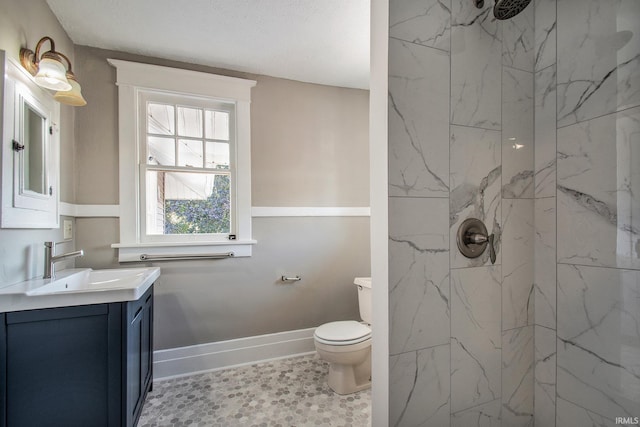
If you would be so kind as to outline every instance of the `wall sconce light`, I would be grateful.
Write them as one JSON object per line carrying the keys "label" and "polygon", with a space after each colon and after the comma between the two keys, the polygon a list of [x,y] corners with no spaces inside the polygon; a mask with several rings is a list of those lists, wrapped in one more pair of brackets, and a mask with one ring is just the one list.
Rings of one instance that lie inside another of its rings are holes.
{"label": "wall sconce light", "polygon": [[87,104],[81,93],[81,88],[72,70],[70,60],[63,54],[59,53],[67,62],[68,66],[65,77],[71,86],[71,89],[67,91],[60,90],[54,94],[54,99],[61,103],[73,106],[83,106]]}
{"label": "wall sconce light", "polygon": [[[35,53],[31,49],[22,48],[20,51],[20,61],[23,67],[33,76],[36,83],[40,86],[48,89],[57,91],[54,97],[58,102],[74,106],[83,106],[87,104],[81,93],[81,88],[74,75],[69,58],[65,55],[59,52],[55,51],[55,45],[54,41],[51,37],[45,36],[37,43]],[[40,55],[40,50],[42,46],[48,40],[52,49]],[[62,62],[66,61],[67,66]]]}

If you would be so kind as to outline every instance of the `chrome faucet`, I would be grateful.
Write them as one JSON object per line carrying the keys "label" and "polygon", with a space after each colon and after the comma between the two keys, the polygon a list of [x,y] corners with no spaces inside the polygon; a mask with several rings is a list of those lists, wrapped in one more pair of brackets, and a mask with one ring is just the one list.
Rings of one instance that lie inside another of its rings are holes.
{"label": "chrome faucet", "polygon": [[84,256],[84,250],[75,251],[64,254],[54,256],[55,247],[56,243],[49,241],[44,243],[45,247],[45,252],[44,279],[55,278],[55,263],[63,260],[78,257]]}

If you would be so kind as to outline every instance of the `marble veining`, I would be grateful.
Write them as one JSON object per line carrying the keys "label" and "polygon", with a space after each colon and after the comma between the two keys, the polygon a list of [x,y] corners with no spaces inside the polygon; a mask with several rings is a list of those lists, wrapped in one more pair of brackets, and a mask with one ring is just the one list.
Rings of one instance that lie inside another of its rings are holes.
{"label": "marble veining", "polygon": [[556,63],[556,0],[534,0],[535,41],[535,51],[534,68],[536,72]]}
{"label": "marble veining", "polygon": [[492,266],[451,270],[452,294],[451,343],[451,378],[452,412],[458,412],[501,397],[501,313],[495,307],[499,307],[501,295],[501,266]]}
{"label": "marble veining", "polygon": [[534,273],[535,283],[534,298],[535,324],[556,330],[556,198],[545,198],[534,200],[534,229],[535,233],[534,242]]}
{"label": "marble veining", "polygon": [[602,201],[589,194],[560,185],[558,185],[558,190],[565,194],[572,199],[581,207],[603,218],[607,222],[613,226],[617,226],[618,220],[617,207]]}
{"label": "marble veining", "polygon": [[489,263],[489,251],[485,251],[480,257],[473,259],[466,258],[457,249],[456,242],[456,234],[460,224],[466,219],[471,217],[481,219],[485,224],[489,233],[494,233],[496,238],[497,265],[501,263],[501,237],[502,233],[501,220],[501,154],[500,132],[481,129],[456,126],[452,126],[450,151],[451,161],[450,183],[452,190],[450,194],[450,247],[457,250],[450,251],[452,268],[471,267],[480,266]]}
{"label": "marble veining", "polygon": [[534,115],[535,149],[534,161],[535,179],[535,197],[554,197],[556,193],[556,118],[556,69],[554,65],[534,74],[534,96],[535,100]]}
{"label": "marble veining", "polygon": [[479,11],[471,1],[454,0],[452,4],[451,55],[451,123],[454,124],[499,130],[501,126],[501,74],[502,52],[502,27],[493,16],[490,2],[485,2],[485,7]]}
{"label": "marble veining", "polygon": [[502,291],[502,329],[507,330],[533,324],[534,312],[534,203],[532,199],[519,200],[503,200],[503,244],[502,267],[503,278]]}
{"label": "marble veining", "polygon": [[509,427],[528,426],[533,426],[534,397],[533,393],[534,381],[534,344],[533,325],[515,329],[503,332],[502,343],[502,415],[503,423]]}
{"label": "marble veining", "polygon": [[556,419],[556,330],[535,325],[534,329],[535,359],[534,392],[535,406],[534,411],[536,424],[548,427],[554,427]]}
{"label": "marble veining", "polygon": [[390,37],[430,47],[446,50],[450,49],[451,0],[395,0],[389,10],[389,33]]}
{"label": "marble veining", "polygon": [[530,72],[534,71],[534,49],[535,45],[534,32],[534,5],[532,1],[523,11],[512,18],[502,22],[503,30],[503,53],[502,57],[503,65]]}
{"label": "marble veining", "polygon": [[448,199],[406,198],[390,198],[389,203],[390,218],[389,231],[389,288],[390,354],[397,354],[432,346],[449,343],[450,296],[449,271],[449,239],[447,229]]}
{"label": "marble veining", "polygon": [[390,414],[389,426],[448,426],[450,414],[450,385],[448,373],[450,352],[448,344],[398,355],[390,357]]}
{"label": "marble veining", "polygon": [[446,197],[449,191],[448,179],[449,164],[440,160],[448,157],[449,135],[448,106],[449,100],[449,55],[445,52],[395,39],[389,39],[389,195],[397,196]]}
{"label": "marble veining", "polygon": [[557,405],[557,426],[566,427],[612,427],[616,426],[614,419],[602,416],[594,413],[585,408],[560,398],[559,397]]}
{"label": "marble veining", "polygon": [[558,135],[558,258],[560,262],[627,268],[640,268],[640,260],[637,243],[640,239],[640,200],[638,193],[640,186],[640,175],[636,169],[640,161],[640,151],[637,147],[637,136],[640,132],[640,108],[635,108],[559,129]]}
{"label": "marble veining", "polygon": [[636,84],[640,78],[640,22],[637,18],[640,14],[640,3],[635,0],[564,0],[557,3],[558,36],[558,126],[564,126],[590,119],[627,108],[640,105],[640,85]]}
{"label": "marble veining", "polygon": [[451,427],[502,427],[501,414],[501,401],[498,399],[491,402],[458,412],[451,415]]}
{"label": "marble veining", "polygon": [[638,416],[640,405],[640,271],[582,266],[558,265],[558,297],[557,386],[558,396],[596,413],[612,419],[617,416]]}

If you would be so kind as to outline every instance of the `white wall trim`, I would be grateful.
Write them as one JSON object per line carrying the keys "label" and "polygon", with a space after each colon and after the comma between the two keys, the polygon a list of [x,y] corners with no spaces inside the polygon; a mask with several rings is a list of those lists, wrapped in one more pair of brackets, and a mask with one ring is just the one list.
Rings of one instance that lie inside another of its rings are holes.
{"label": "white wall trim", "polygon": [[[367,207],[254,207],[251,208],[251,216],[254,217],[369,217],[371,208]],[[64,202],[60,202],[60,215],[64,216],[79,217],[120,217],[120,205],[111,205],[103,204],[95,205],[75,204]]]}
{"label": "white wall trim", "polygon": [[325,217],[370,216],[370,207],[253,207],[252,209],[252,217]]}
{"label": "white wall trim", "polygon": [[75,217],[120,217],[120,205],[95,205],[73,204],[64,202],[60,202],[60,215]]}
{"label": "white wall trim", "polygon": [[388,70],[389,60],[388,56],[389,34],[389,0],[371,0],[371,10],[370,111],[369,119],[370,175],[370,202],[372,213],[370,224],[371,240],[371,266],[373,305],[372,354],[372,427],[386,427],[389,423],[390,382],[389,373],[389,282],[388,185]]}
{"label": "white wall trim", "polygon": [[164,350],[154,351],[153,362],[154,382],[166,379],[250,364],[281,358],[307,354],[315,352],[313,336],[315,328],[303,329],[263,335]]}
{"label": "white wall trim", "polygon": [[176,68],[112,59],[107,59],[107,62],[117,69],[117,85],[134,86],[140,88],[160,89],[168,91],[193,94],[193,95],[236,100],[243,102],[251,102],[251,88],[256,85],[257,81]]}
{"label": "white wall trim", "polygon": [[[232,233],[236,234],[239,240],[251,240],[251,135],[250,131],[251,125],[250,113],[251,89],[256,85],[255,81],[167,67],[110,59],[106,60],[116,68],[116,82],[118,93],[120,205],[120,243],[127,244],[138,243],[156,238],[145,233],[145,221],[144,205],[141,201],[144,179],[140,171],[140,148],[144,141],[140,139],[139,119],[143,113],[142,94],[147,91],[160,92],[168,92],[180,96],[193,96],[204,97],[214,100],[224,99],[235,104],[235,173],[231,190],[235,193],[235,208]],[[156,236],[161,241],[182,240],[177,236]],[[198,236],[189,236],[197,240]]]}

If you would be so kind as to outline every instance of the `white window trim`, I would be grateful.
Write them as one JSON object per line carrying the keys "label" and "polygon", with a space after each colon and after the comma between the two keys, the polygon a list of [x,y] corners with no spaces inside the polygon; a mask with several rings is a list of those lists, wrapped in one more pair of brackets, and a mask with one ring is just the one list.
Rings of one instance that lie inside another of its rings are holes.
{"label": "white window trim", "polygon": [[[251,224],[251,184],[250,115],[251,89],[256,85],[256,81],[179,69],[112,59],[108,59],[109,63],[116,68],[119,99],[119,159],[120,243],[112,244],[112,248],[119,248],[119,262],[139,261],[142,254],[167,254],[176,255],[233,252],[235,256],[251,256],[252,246],[256,241],[252,239]],[[237,217],[236,240],[227,242],[215,241],[206,242],[146,243],[141,242],[140,217],[139,170],[138,93],[144,90],[173,92],[187,95],[211,97],[236,103],[236,159],[238,172],[236,178],[236,201]]]}

